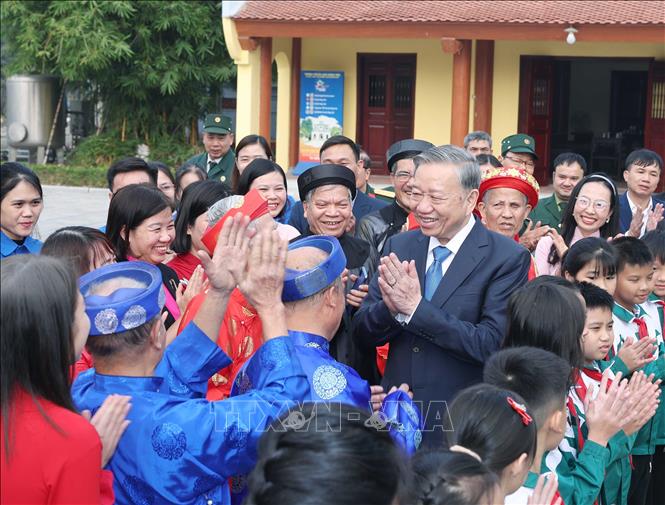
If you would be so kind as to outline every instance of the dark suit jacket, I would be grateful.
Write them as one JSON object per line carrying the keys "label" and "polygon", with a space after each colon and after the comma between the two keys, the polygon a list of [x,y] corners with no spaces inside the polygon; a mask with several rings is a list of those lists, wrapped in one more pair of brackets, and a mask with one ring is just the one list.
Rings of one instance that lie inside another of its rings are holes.
{"label": "dark suit jacket", "polygon": [[[430,446],[444,443],[444,429],[450,429],[446,402],[450,402],[461,389],[482,381],[482,371],[485,360],[500,348],[507,327],[506,310],[508,299],[512,292],[526,283],[531,260],[527,250],[513,241],[496,233],[487,230],[477,221],[450,265],[431,301],[422,300],[409,323],[403,326],[392,315],[383,301],[378,286],[378,275],[372,279],[367,297],[354,317],[354,336],[359,342],[371,347],[390,342],[389,356],[382,384],[386,390],[394,385],[409,383],[426,421],[425,441]],[[396,234],[385,243],[383,255],[393,252],[402,260],[415,260],[423,293],[429,239],[418,230]]]}
{"label": "dark suit jacket", "polygon": [[[353,206],[353,213],[357,224],[361,218],[370,213],[381,208],[385,207],[388,203],[378,199],[369,197],[365,193],[358,191]],[[294,204],[288,224],[296,228],[303,234],[309,231],[309,226],[304,215],[303,203],[299,201]]]}
{"label": "dark suit jacket", "polygon": [[[625,233],[630,227],[630,223],[632,219],[632,214],[628,200],[627,193],[623,193],[619,198],[620,226],[620,232]],[[653,208],[658,203],[665,205],[665,201],[658,199],[655,193],[652,197]],[[658,229],[663,230],[665,225],[665,219],[658,224]]]}

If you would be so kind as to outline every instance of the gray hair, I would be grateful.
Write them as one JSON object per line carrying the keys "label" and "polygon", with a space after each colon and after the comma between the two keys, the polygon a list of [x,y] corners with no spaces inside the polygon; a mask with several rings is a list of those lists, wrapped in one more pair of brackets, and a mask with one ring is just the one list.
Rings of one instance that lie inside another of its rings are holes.
{"label": "gray hair", "polygon": [[[485,205],[489,205],[489,199],[494,189],[490,189],[485,192],[483,196],[482,201]],[[524,199],[524,202],[525,206],[529,204],[528,198],[525,194],[521,193]]]}
{"label": "gray hair", "polygon": [[469,133],[464,137],[463,142],[464,148],[467,148],[470,142],[479,140],[488,142],[491,149],[492,145],[492,139],[490,135],[486,132],[482,131],[474,131]]}
{"label": "gray hair", "polygon": [[312,198],[313,198],[316,191],[321,188],[326,187],[336,186],[340,186],[344,187],[347,191],[349,199],[349,202],[353,202],[351,190],[341,184],[330,184],[332,185],[327,185],[321,186],[314,188],[307,192],[306,196],[305,197],[304,202],[309,203],[311,203]]}
{"label": "gray hair", "polygon": [[481,171],[478,163],[474,156],[458,146],[452,145],[442,145],[444,146],[433,147],[423,152],[414,158],[414,177],[420,165],[437,164],[441,163],[455,165],[457,169],[457,173],[462,188],[468,192],[475,189],[479,189],[481,178]]}

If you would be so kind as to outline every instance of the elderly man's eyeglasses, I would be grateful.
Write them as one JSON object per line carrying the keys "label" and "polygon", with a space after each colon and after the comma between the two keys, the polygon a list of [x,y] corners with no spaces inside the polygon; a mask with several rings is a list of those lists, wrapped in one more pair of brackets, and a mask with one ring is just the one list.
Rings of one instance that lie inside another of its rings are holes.
{"label": "elderly man's eyeglasses", "polygon": [[400,181],[405,181],[409,180],[412,176],[411,172],[405,171],[397,171],[394,175],[395,178]]}
{"label": "elderly man's eyeglasses", "polygon": [[504,158],[524,167],[534,168],[535,167],[535,163],[531,160],[527,161],[512,157],[509,157],[507,154]]}
{"label": "elderly man's eyeglasses", "polygon": [[583,196],[576,198],[576,204],[579,208],[584,209],[588,208],[591,205],[593,205],[594,210],[598,212],[602,212],[609,208],[610,204],[604,200],[598,200],[592,201],[588,198]]}

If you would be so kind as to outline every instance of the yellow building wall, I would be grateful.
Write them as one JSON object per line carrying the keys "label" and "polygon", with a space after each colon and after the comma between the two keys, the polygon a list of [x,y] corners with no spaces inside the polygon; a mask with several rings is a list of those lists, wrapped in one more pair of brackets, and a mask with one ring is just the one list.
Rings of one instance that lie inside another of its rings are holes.
{"label": "yellow building wall", "polygon": [[439,40],[335,39],[320,39],[302,39],[302,70],[328,70],[344,72],[344,100],[343,129],[344,135],[355,139],[357,132],[357,53],[416,53],[416,81],[414,123],[414,137],[428,140],[436,144],[448,143],[450,139],[450,117],[452,94],[452,55],[443,53]]}
{"label": "yellow building wall", "polygon": [[655,58],[659,60],[665,59],[665,44],[577,42],[573,45],[569,45],[564,42],[546,42],[530,41],[526,42],[498,41],[495,43],[494,60],[494,74],[492,108],[492,129],[491,134],[494,140],[494,154],[500,153],[500,141],[507,136],[517,132],[519,104],[520,57],[524,55],[543,56],[596,57],[608,57],[615,58],[628,57]]}
{"label": "yellow building wall", "polygon": [[291,97],[291,58],[292,40],[289,38],[275,38],[272,43],[273,59],[277,66],[277,93],[276,132],[275,161],[283,168],[288,168],[289,160],[289,153],[288,153],[290,137],[290,107],[291,99],[299,99]]}
{"label": "yellow building wall", "polygon": [[250,51],[243,50],[239,44],[235,25],[231,19],[226,17],[221,20],[226,45],[230,55],[237,67],[237,89],[236,102],[237,110],[236,114],[235,135],[236,141],[249,134],[258,132],[259,118],[260,74],[260,50]]}
{"label": "yellow building wall", "polygon": [[[362,53],[413,53],[417,54],[414,123],[414,137],[428,140],[439,146],[450,142],[452,87],[452,55],[443,53],[439,39],[341,39],[311,38],[302,40],[302,70],[332,70],[343,71],[345,75],[343,128],[344,134],[352,138],[357,137],[357,54]],[[572,46],[563,42],[515,41],[496,41],[494,53],[494,72],[491,133],[495,144],[495,155],[500,151],[500,139],[516,132],[518,124],[519,98],[519,68],[521,55],[584,57],[632,57],[665,59],[665,44],[578,42]],[[260,51],[244,51],[239,46],[234,25],[230,19],[223,18],[223,27],[228,49],[237,66],[237,107],[236,136],[238,140],[244,136],[258,131]],[[273,55],[278,67],[277,125],[276,146],[277,162],[284,167],[288,167],[289,123],[290,101],[300,97],[290,97],[291,39],[273,39]],[[475,41],[473,45],[469,113],[469,130],[473,129],[475,61]]]}

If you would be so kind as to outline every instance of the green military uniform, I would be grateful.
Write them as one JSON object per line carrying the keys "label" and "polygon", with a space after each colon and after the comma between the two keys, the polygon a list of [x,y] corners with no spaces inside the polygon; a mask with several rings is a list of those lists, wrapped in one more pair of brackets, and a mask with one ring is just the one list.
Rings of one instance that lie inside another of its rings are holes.
{"label": "green military uniform", "polygon": [[539,220],[542,225],[546,225],[551,227],[560,231],[563,208],[565,207],[566,203],[558,200],[555,194],[551,196],[542,199],[538,201],[538,206],[530,212],[529,217],[535,227]]}
{"label": "green military uniform", "polygon": [[[206,152],[194,156],[185,162],[185,165],[194,165],[200,168],[208,174],[208,179],[217,180],[230,185],[234,164],[235,166],[235,154],[232,148],[229,151],[219,160],[215,163],[208,163],[208,153]],[[231,118],[217,114],[208,114],[205,119],[203,132],[221,135],[226,135],[231,134]]]}
{"label": "green military uniform", "polygon": [[[588,439],[588,430],[583,403],[575,387],[569,394],[569,404],[575,409],[575,416],[569,411],[564,438],[557,448],[546,453],[543,458],[541,472],[553,471],[557,473],[559,484],[559,491],[565,505],[590,505],[598,501],[599,505],[626,505],[631,477],[630,454],[636,435],[628,436],[622,431],[613,436],[605,448]],[[600,372],[611,366],[611,362],[597,361],[587,367]],[[599,383],[581,373],[582,379],[588,388],[588,394],[591,394],[593,386],[598,387]]]}
{"label": "green military uniform", "polygon": [[395,194],[394,187],[389,186],[384,188],[372,188],[374,196],[379,199],[388,203],[392,203],[395,198]]}

